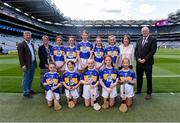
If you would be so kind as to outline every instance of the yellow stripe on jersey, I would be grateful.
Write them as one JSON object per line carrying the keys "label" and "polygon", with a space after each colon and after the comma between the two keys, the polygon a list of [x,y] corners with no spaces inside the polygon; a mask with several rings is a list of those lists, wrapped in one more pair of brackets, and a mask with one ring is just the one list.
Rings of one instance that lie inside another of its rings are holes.
{"label": "yellow stripe on jersey", "polygon": [[120,80],[123,81],[125,80],[125,77],[120,77]]}
{"label": "yellow stripe on jersey", "polygon": [[[97,76],[93,76],[92,74],[91,78],[92,77],[94,82],[98,81],[97,80]],[[89,77],[90,76],[86,75],[84,77],[84,81],[88,81]]]}
{"label": "yellow stripe on jersey", "polygon": [[55,51],[53,52],[55,56],[56,55],[64,55],[64,51],[53,50]]}
{"label": "yellow stripe on jersey", "polygon": [[85,47],[80,47],[80,51],[90,51],[90,47],[87,47],[83,48]]}
{"label": "yellow stripe on jersey", "polygon": [[[97,56],[100,54],[97,52],[94,53],[96,57]],[[103,52],[100,52],[100,53],[101,58],[104,54]]]}
{"label": "yellow stripe on jersey", "polygon": [[56,55],[58,55],[58,51],[56,50],[54,50],[53,54]]}
{"label": "yellow stripe on jersey", "polygon": [[[112,79],[116,80],[115,79],[117,78],[117,74],[111,74]],[[108,78],[108,74],[104,74],[103,77],[104,80],[107,80]]]}
{"label": "yellow stripe on jersey", "polygon": [[118,52],[116,51],[114,51],[114,56],[118,56]]}
{"label": "yellow stripe on jersey", "polygon": [[[127,81],[132,81],[132,77],[127,77]],[[122,81],[125,81],[125,77],[120,77],[121,82]]]}
{"label": "yellow stripe on jersey", "polygon": [[[65,54],[68,56],[70,56],[70,52],[69,51]],[[75,52],[73,52],[73,56],[76,57],[77,53]]]}
{"label": "yellow stripe on jersey", "polygon": [[[78,84],[78,79],[76,78],[72,78],[72,79],[74,83],[74,84]],[[70,78],[68,77],[65,78],[65,83],[68,84],[70,80]]]}
{"label": "yellow stripe on jersey", "polygon": [[46,79],[46,82],[47,84],[51,82],[52,80],[54,84],[58,84],[58,79],[51,79],[53,80],[49,79]]}
{"label": "yellow stripe on jersey", "polygon": [[117,74],[111,74],[112,78],[115,80],[117,78]]}
{"label": "yellow stripe on jersey", "polygon": [[118,56],[118,52],[116,51],[110,52],[112,51],[110,51],[109,50],[107,54],[111,56]]}
{"label": "yellow stripe on jersey", "polygon": [[72,55],[77,56],[77,53],[75,52],[72,53],[74,54]]}
{"label": "yellow stripe on jersey", "polygon": [[128,82],[129,81],[132,81],[132,77],[127,77]]}
{"label": "yellow stripe on jersey", "polygon": [[108,79],[108,74],[103,74],[103,79],[106,80]]}

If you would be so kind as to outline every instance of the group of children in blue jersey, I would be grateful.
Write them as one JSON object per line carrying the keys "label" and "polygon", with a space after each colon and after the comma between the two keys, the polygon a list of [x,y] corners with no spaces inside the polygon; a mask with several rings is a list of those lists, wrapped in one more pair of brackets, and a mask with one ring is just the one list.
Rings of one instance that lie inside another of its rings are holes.
{"label": "group of children in blue jersey", "polygon": [[[101,96],[103,97],[103,101],[102,108],[106,109],[114,106],[115,102],[115,97],[117,97],[117,86],[121,85],[120,86],[120,96],[121,98],[125,95],[126,98],[126,104],[129,109],[132,104],[132,99],[134,95],[134,83],[136,82],[136,78],[135,74],[131,68],[129,68],[130,64],[129,59],[125,58],[122,61],[120,70],[118,70],[119,66],[119,60],[120,52],[119,48],[115,45],[116,43],[115,36],[112,35],[108,37],[109,46],[105,49],[102,44],[101,37],[96,37],[95,45],[94,48],[92,43],[88,41],[88,34],[85,30],[82,35],[82,41],[76,44],[74,36],[70,36],[68,41],[69,45],[67,47],[63,46],[62,41],[62,37],[58,36],[56,38],[56,44],[51,50],[51,58],[52,62],[49,63],[49,72],[44,75],[43,84],[45,88],[46,97],[48,106],[51,107],[54,105],[54,110],[60,110],[62,107],[60,103],[60,94],[59,87],[64,85],[65,89],[65,95],[67,99],[68,107],[72,108],[76,106],[78,97],[80,96],[78,88],[82,86],[83,90],[82,97],[84,98],[84,102],[86,107],[93,106],[98,101],[96,100],[99,96],[100,88],[102,91]],[[125,94],[123,91],[122,85],[126,86],[125,87]]]}

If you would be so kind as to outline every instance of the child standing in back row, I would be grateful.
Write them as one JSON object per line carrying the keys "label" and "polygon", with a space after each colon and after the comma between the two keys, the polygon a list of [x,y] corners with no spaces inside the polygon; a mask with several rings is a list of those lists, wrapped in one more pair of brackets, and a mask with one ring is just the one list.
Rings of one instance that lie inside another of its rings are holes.
{"label": "child standing in back row", "polygon": [[77,58],[77,54],[75,42],[76,42],[75,39],[75,37],[74,36],[70,36],[68,40],[69,47],[68,45],[65,49],[65,60],[66,64],[65,67],[66,65],[65,70],[67,71],[68,70],[67,63],[69,61],[73,61],[75,63],[75,67],[74,70],[77,71],[78,63],[77,65],[78,61]]}
{"label": "child standing in back row", "polygon": [[78,64],[78,69],[81,74],[86,67],[88,65],[86,64],[88,59],[92,57],[92,53],[93,47],[92,42],[91,44],[88,40],[88,32],[84,31],[83,32],[81,36],[82,37],[82,41],[77,44],[77,53],[79,65]]}
{"label": "child standing in back row", "polygon": [[114,67],[118,68],[119,66],[119,62],[118,64],[120,56],[120,51],[119,47],[116,46],[116,37],[114,35],[110,35],[109,37],[108,35],[108,40],[109,46],[105,49],[105,53],[106,55],[110,55],[112,57],[112,61],[114,65]]}
{"label": "child standing in back row", "polygon": [[53,61],[56,65],[58,73],[59,71],[62,75],[63,71],[64,73],[65,67],[64,52],[65,49],[63,45],[62,46],[63,42],[62,37],[60,36],[56,36],[56,46],[52,47],[51,52],[51,57],[52,63]]}
{"label": "child standing in back row", "polygon": [[98,70],[98,71],[103,69],[104,65],[104,51],[105,51],[102,44],[102,40],[101,37],[97,36],[99,37],[96,37],[95,47],[94,48],[93,53],[95,64],[95,69]]}

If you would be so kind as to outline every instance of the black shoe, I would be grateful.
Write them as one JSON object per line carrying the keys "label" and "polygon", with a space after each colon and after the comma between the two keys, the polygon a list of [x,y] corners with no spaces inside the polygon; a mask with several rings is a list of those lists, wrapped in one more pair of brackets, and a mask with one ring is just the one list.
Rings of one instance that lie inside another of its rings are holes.
{"label": "black shoe", "polygon": [[46,88],[41,84],[40,83],[40,88],[44,90]]}
{"label": "black shoe", "polygon": [[146,101],[147,100],[153,99],[152,98],[151,94],[147,94],[145,97]]}
{"label": "black shoe", "polygon": [[140,95],[142,93],[138,91],[134,93],[137,95]]}
{"label": "black shoe", "polygon": [[38,94],[32,90],[29,92],[32,96],[34,94]]}
{"label": "black shoe", "polygon": [[26,98],[33,98],[33,96],[29,94],[24,94],[23,96]]}

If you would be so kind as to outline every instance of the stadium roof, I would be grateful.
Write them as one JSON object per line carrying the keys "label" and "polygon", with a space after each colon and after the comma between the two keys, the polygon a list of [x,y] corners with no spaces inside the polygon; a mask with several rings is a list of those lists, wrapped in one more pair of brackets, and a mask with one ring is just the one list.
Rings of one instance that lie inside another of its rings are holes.
{"label": "stadium roof", "polygon": [[70,21],[65,21],[61,23],[74,26],[88,26],[86,25],[93,26],[135,26],[133,27],[145,25],[148,26],[150,26],[154,25],[155,21],[151,20],[147,21],[148,20],[137,20],[139,21],[135,20],[115,20],[117,21],[111,20],[84,20],[86,21],[82,20],[68,20]]}
{"label": "stadium roof", "polygon": [[168,16],[168,21],[173,24],[180,24],[180,9],[178,10],[174,13],[170,13]]}
{"label": "stadium roof", "polygon": [[[48,23],[60,25],[69,26],[94,26],[99,27],[104,26],[108,27],[109,26],[124,26],[128,27],[129,26],[133,27],[142,26],[154,26],[157,21],[155,20],[71,20],[70,17],[65,17],[61,11],[56,6],[51,0],[0,0],[2,2],[8,6],[12,7],[17,11],[24,13],[27,16],[29,16],[33,18],[43,22]],[[180,10],[177,10],[176,13],[170,13],[168,16],[167,20],[169,21],[168,25],[175,24],[180,24]]]}
{"label": "stadium roof", "polygon": [[39,21],[43,20],[42,21],[57,23],[67,20],[67,18],[65,18],[62,12],[57,8],[56,9],[56,5],[51,2],[51,0],[0,0],[10,6],[15,8],[16,10],[24,13],[28,16],[28,15],[33,17],[34,18],[38,19]]}

